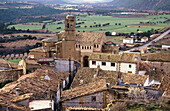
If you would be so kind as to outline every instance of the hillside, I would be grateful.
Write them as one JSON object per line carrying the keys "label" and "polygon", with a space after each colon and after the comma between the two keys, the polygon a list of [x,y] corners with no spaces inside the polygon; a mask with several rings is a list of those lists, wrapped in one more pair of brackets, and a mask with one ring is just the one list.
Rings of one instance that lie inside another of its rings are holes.
{"label": "hillside", "polygon": [[6,1],[27,1],[34,2],[43,3],[56,4],[63,4],[67,3],[62,0],[3,0]]}
{"label": "hillside", "polygon": [[115,0],[111,2],[112,4],[118,7],[131,8],[131,9],[146,10],[166,10],[170,11],[170,0]]}

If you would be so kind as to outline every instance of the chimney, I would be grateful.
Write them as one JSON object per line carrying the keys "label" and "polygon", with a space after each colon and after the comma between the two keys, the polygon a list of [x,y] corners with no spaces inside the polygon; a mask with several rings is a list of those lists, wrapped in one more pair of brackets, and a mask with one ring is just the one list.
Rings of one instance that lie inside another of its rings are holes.
{"label": "chimney", "polygon": [[97,78],[99,75],[100,69],[100,65],[98,65],[97,68]]}
{"label": "chimney", "polygon": [[19,88],[16,88],[16,95],[18,98],[19,94]]}

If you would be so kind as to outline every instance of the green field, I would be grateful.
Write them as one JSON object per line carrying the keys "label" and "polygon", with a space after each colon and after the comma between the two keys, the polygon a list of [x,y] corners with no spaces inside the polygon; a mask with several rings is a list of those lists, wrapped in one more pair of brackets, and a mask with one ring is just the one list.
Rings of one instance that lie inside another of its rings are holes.
{"label": "green field", "polygon": [[[111,31],[109,32],[117,31],[123,33],[137,32],[137,29],[141,31],[145,31],[153,29],[161,29],[165,27],[169,27],[170,25],[170,23],[157,23],[158,22],[163,22],[167,20],[168,19],[170,19],[170,15],[161,15],[157,16],[149,16],[145,18],[120,18],[109,16],[89,16],[83,17],[77,16],[77,23],[84,22],[84,24],[79,24],[80,28],[76,28],[77,31],[84,32],[82,31],[89,32],[104,32]],[[49,31],[59,32],[63,30],[64,30],[64,25],[64,21],[56,21],[58,22],[49,23],[46,25],[46,29],[51,30]],[[14,26],[17,29],[25,29],[23,30],[31,29],[29,30],[41,29],[42,27],[43,26],[29,25],[16,24],[18,25],[13,25],[9,26],[9,28]],[[100,24],[104,24],[106,23],[110,23],[111,24],[107,26],[95,27],[91,27],[91,28],[89,27],[95,25]],[[149,22],[156,23],[158,24],[140,24],[140,22]],[[59,22],[63,22],[62,24],[56,24]],[[57,27],[61,27],[61,29],[57,29]],[[87,26],[86,28],[83,26]],[[114,24],[118,23],[117,24],[117,25]],[[120,23],[121,25],[118,24]],[[126,25],[127,27],[124,26]],[[94,23],[95,21],[95,24]]]}
{"label": "green field", "polygon": [[5,60],[7,61],[16,63],[20,63],[18,62],[22,60],[20,59],[8,59],[10,60]]}

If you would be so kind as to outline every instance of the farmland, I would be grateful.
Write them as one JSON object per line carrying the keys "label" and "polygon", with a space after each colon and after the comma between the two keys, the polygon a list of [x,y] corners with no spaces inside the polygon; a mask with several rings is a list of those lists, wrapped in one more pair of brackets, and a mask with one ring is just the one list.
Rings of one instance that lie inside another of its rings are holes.
{"label": "farmland", "polygon": [[[161,29],[165,27],[169,27],[170,23],[168,20],[170,19],[170,15],[149,16],[145,17],[135,18],[121,18],[109,16],[83,16],[79,15],[81,16],[77,16],[77,26],[76,30],[82,32],[104,32],[111,31],[109,32],[116,31],[123,33],[137,32],[137,30],[143,31],[147,31],[152,29]],[[59,21],[48,23],[47,24],[45,28],[46,29],[47,29],[50,31],[59,32],[63,30],[64,30],[64,21],[62,20],[63,21]],[[18,24],[14,25],[10,25],[9,28],[13,27],[13,26],[17,29],[21,29],[25,30],[30,29],[30,30],[41,29],[42,27],[42,25],[22,24]],[[103,26],[103,24],[106,24],[109,23],[109,25]]]}
{"label": "farmland", "polygon": [[36,43],[41,43],[41,41],[37,40],[18,40],[20,41],[10,42],[4,43],[0,43],[0,45],[1,45],[7,48],[18,47],[23,47],[27,45],[32,46],[36,45]]}

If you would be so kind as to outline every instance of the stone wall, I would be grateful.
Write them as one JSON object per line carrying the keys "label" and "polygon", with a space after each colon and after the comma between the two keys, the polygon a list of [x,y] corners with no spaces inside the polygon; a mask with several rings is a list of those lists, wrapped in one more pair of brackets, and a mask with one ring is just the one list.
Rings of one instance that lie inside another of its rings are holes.
{"label": "stone wall", "polygon": [[[88,107],[102,109],[106,107],[108,103],[110,103],[111,100],[115,98],[114,95],[114,93],[107,91],[101,91],[103,92],[99,92],[92,94],[88,95],[79,97],[71,100],[65,101],[62,103],[63,110],[64,109],[67,107],[75,107],[73,106],[78,107]],[[93,98],[97,99],[94,101]]]}
{"label": "stone wall", "polygon": [[[84,107],[99,108],[101,108],[102,110],[103,106],[103,97],[104,93],[102,92],[98,92],[100,93],[96,93],[89,95],[83,96],[78,98],[66,101],[62,104],[63,109],[67,108],[68,107],[75,107],[73,106],[77,107],[81,107],[79,106]],[[92,101],[92,97],[96,97],[96,101]]]}
{"label": "stone wall", "polygon": [[15,81],[20,77],[23,75],[23,70],[21,69],[16,69],[12,70],[4,70],[0,71],[0,83],[8,80]]}

